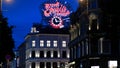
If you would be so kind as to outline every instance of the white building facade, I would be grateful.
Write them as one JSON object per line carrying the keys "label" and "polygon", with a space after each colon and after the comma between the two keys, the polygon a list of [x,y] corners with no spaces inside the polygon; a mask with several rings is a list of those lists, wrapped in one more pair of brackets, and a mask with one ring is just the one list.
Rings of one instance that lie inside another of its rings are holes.
{"label": "white building facade", "polygon": [[70,55],[69,54],[69,50],[67,44],[68,46],[69,40],[69,34],[50,34],[40,33],[32,32],[26,36],[25,39],[25,46],[26,46],[25,50],[26,48],[25,53],[26,53],[25,56],[26,54],[25,58],[26,56],[25,63],[25,68],[66,68],[64,67],[68,64]]}

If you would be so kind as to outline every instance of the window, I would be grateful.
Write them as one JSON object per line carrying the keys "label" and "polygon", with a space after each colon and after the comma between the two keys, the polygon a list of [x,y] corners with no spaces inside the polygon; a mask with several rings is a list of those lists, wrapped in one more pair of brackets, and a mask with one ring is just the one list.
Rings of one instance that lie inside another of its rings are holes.
{"label": "window", "polygon": [[32,47],[35,47],[35,40],[33,40],[32,43]]}
{"label": "window", "polygon": [[91,68],[101,68],[98,66],[91,66]]}
{"label": "window", "polygon": [[61,68],[64,68],[65,67],[65,63],[63,62],[60,63]]}
{"label": "window", "polygon": [[51,68],[51,63],[49,62],[46,63],[46,68]]}
{"label": "window", "polygon": [[44,51],[40,51],[40,58],[44,58]]}
{"label": "window", "polygon": [[95,39],[91,39],[90,43],[92,44],[89,45],[90,49],[90,54],[93,55],[97,55],[99,51],[99,49],[100,49],[98,44],[98,40],[94,38]]}
{"label": "window", "polygon": [[40,47],[43,47],[44,45],[44,41],[42,40],[40,40]]}
{"label": "window", "polygon": [[38,57],[40,56],[38,51],[36,51],[35,56]]}
{"label": "window", "polygon": [[53,68],[59,68],[57,66],[57,62],[53,62]]}
{"label": "window", "polygon": [[116,60],[111,60],[109,61],[108,62],[108,67],[111,68],[118,68],[118,61]]}
{"label": "window", "polygon": [[47,47],[50,47],[50,41],[48,39],[47,43]]}
{"label": "window", "polygon": [[97,8],[97,2],[98,4],[97,0],[93,0],[91,1],[90,1],[89,5],[91,9],[93,9]]}
{"label": "window", "polygon": [[78,48],[78,54],[77,52],[78,55],[78,59],[81,55],[81,48],[79,43],[77,50]]}
{"label": "window", "polygon": [[93,19],[92,22],[91,30],[97,30],[97,19]]}
{"label": "window", "polygon": [[85,46],[84,41],[82,41],[81,44],[82,52],[82,56],[84,56],[85,52],[84,44]]}
{"label": "window", "polygon": [[99,53],[104,54],[109,54],[111,49],[111,44],[109,39],[100,38],[99,40],[99,44],[100,50],[99,48]]}
{"label": "window", "polygon": [[52,52],[48,51],[47,52],[47,58],[50,58],[51,57],[50,53]]}
{"label": "window", "polygon": [[35,68],[35,62],[32,62],[32,64],[31,68]]}
{"label": "window", "polygon": [[62,51],[62,58],[66,58],[66,51]]}
{"label": "window", "polygon": [[35,58],[35,51],[32,51],[32,58]]}
{"label": "window", "polygon": [[76,59],[76,53],[77,55],[76,51],[76,47],[74,47],[74,59]]}
{"label": "window", "polygon": [[57,51],[54,51],[53,53],[53,57],[56,58],[57,58],[57,53],[58,55]]}
{"label": "window", "polygon": [[62,41],[62,47],[66,47],[66,41]]}
{"label": "window", "polygon": [[56,47],[57,47],[57,41],[53,41],[53,46]]}
{"label": "window", "polygon": [[40,62],[40,68],[44,68],[45,66],[44,62]]}

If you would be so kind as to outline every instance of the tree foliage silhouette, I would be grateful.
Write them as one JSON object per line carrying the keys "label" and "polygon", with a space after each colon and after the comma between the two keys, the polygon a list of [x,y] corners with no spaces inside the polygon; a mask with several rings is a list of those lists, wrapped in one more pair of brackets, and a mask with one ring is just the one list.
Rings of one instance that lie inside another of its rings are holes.
{"label": "tree foliage silhouette", "polygon": [[[0,62],[6,62],[6,58],[12,60],[14,57],[14,50],[13,52],[14,45],[14,41],[12,37],[12,32],[13,26],[9,26],[7,20],[7,18],[5,18],[1,15],[3,14],[0,14]],[[11,57],[5,57],[9,55]]]}

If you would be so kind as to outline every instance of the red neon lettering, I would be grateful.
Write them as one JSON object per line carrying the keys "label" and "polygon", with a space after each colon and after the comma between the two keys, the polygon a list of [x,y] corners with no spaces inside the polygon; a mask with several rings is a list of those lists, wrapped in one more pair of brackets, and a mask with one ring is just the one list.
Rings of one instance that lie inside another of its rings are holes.
{"label": "red neon lettering", "polygon": [[70,12],[71,11],[67,10],[66,6],[63,5],[58,2],[54,3],[56,4],[45,4],[45,9],[47,10],[44,11],[44,15],[48,17],[52,14],[55,15],[62,16],[66,16],[70,14]]}

